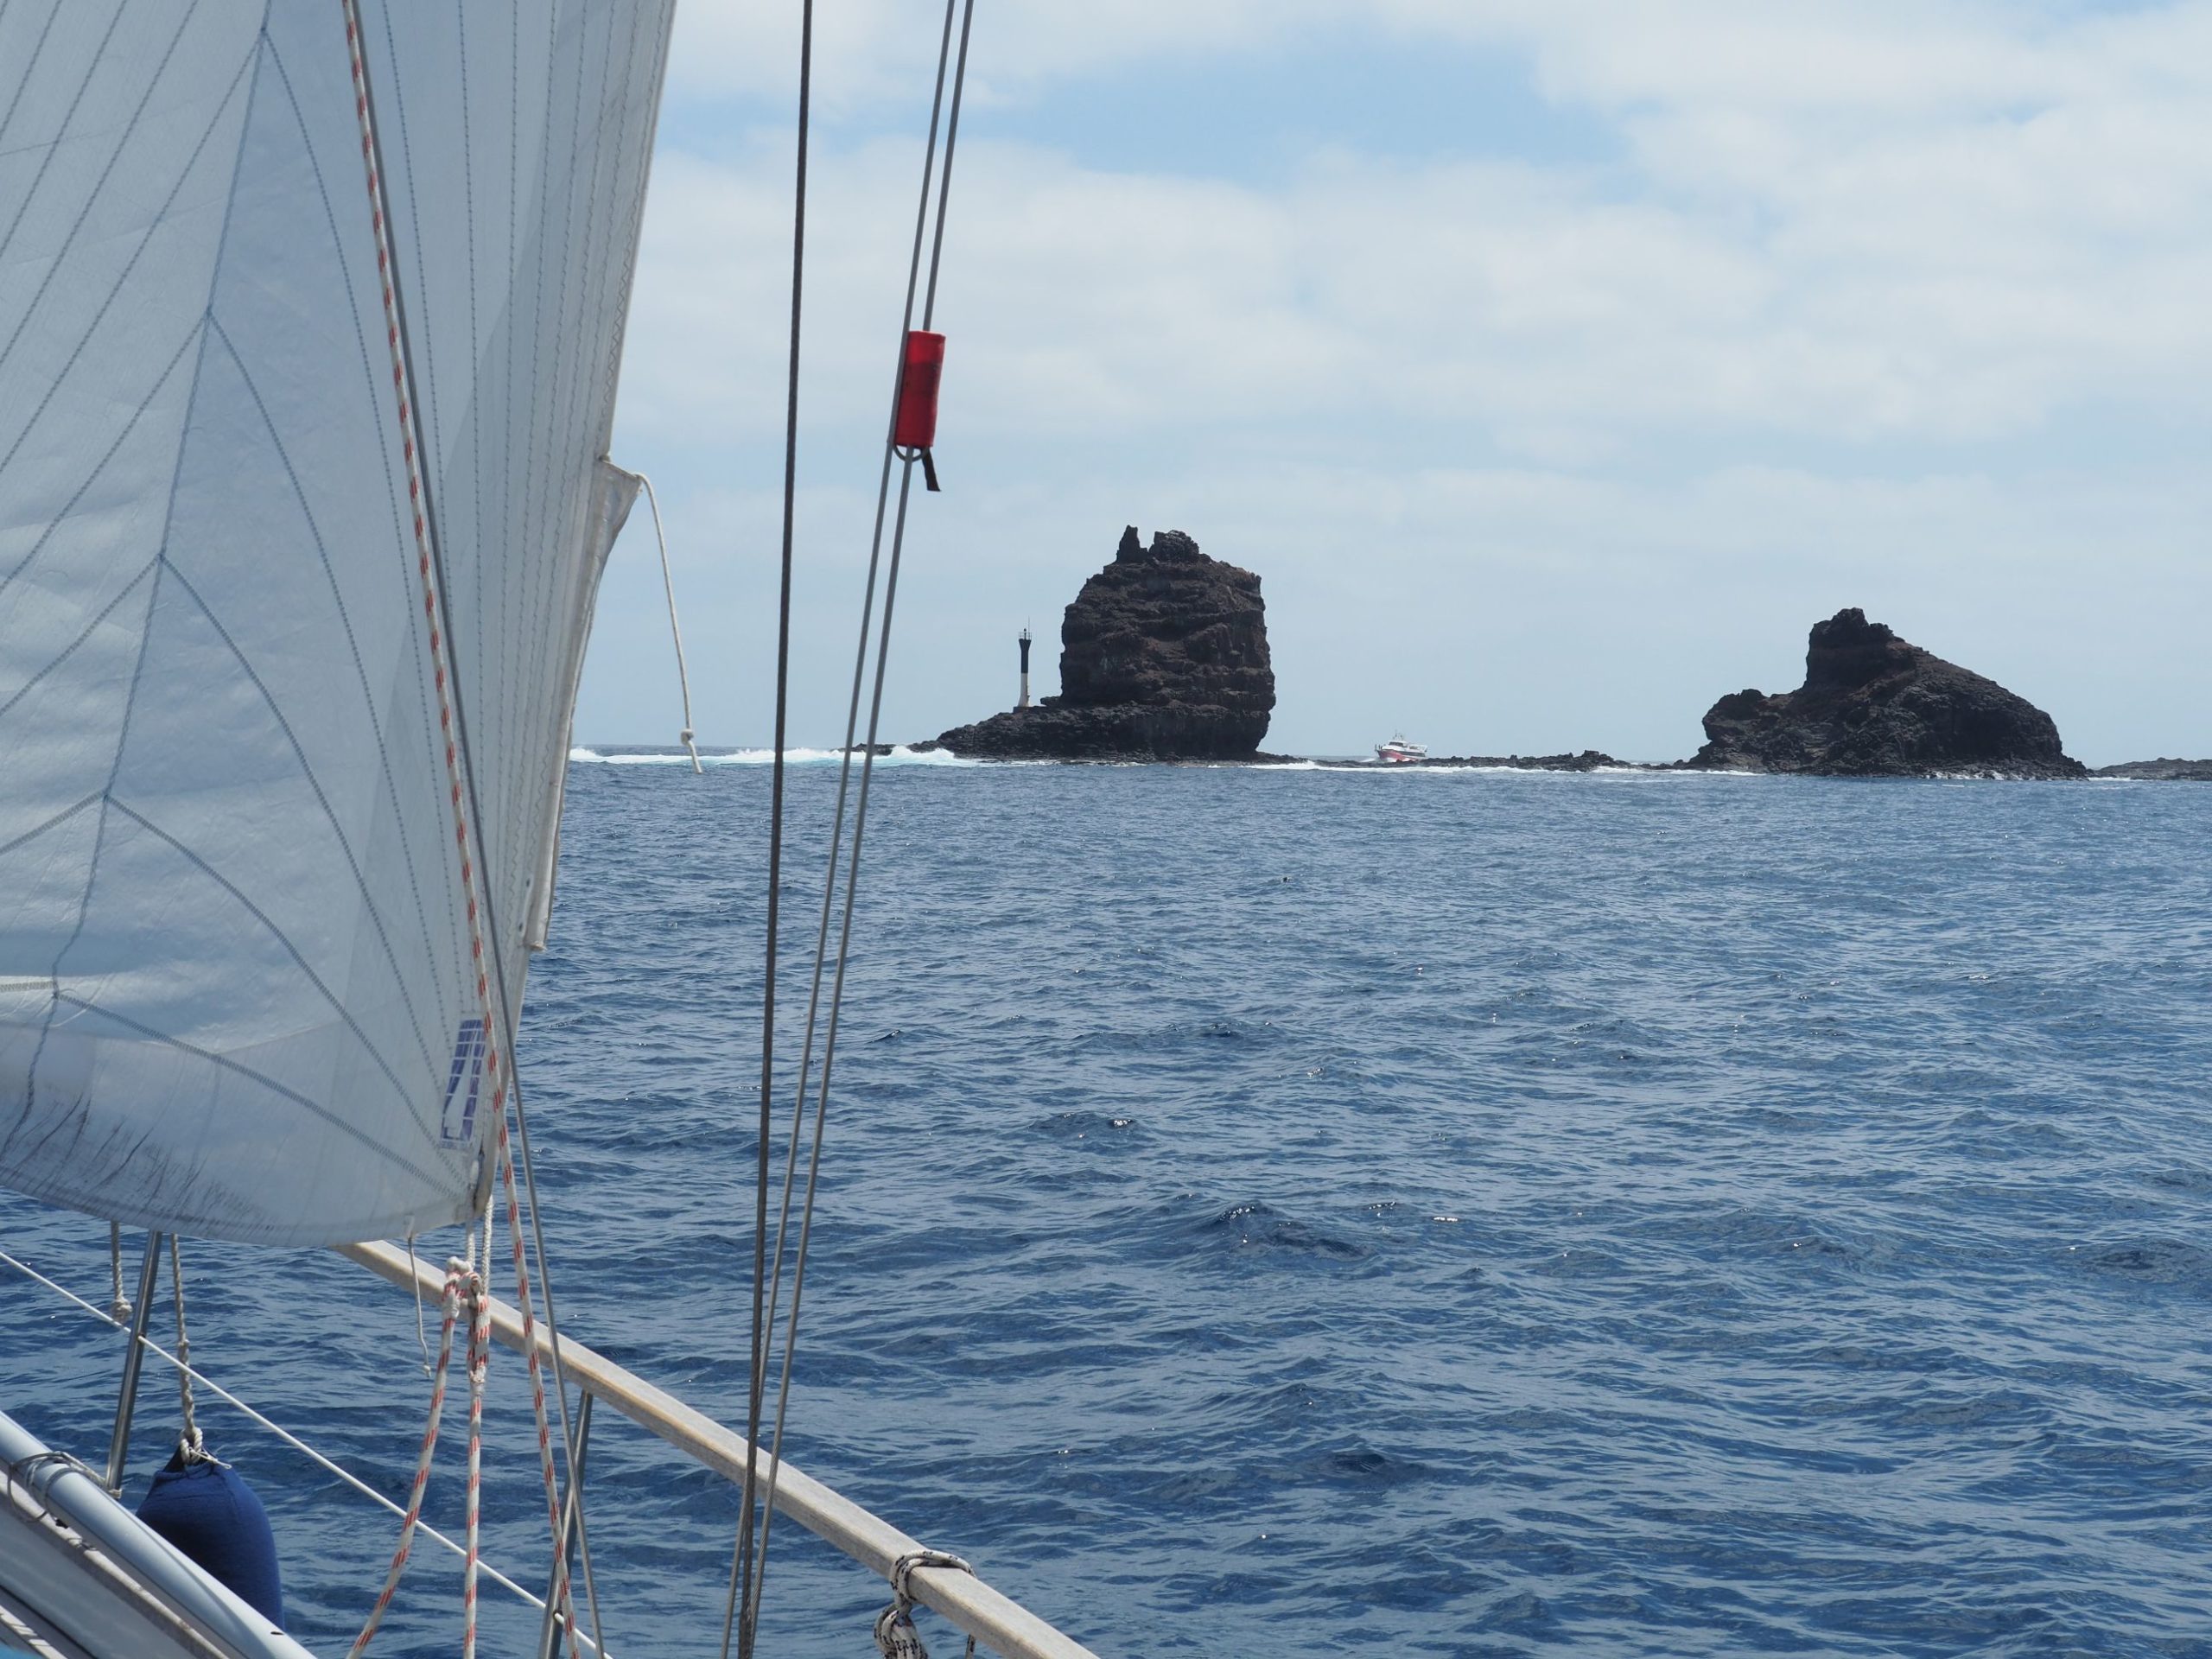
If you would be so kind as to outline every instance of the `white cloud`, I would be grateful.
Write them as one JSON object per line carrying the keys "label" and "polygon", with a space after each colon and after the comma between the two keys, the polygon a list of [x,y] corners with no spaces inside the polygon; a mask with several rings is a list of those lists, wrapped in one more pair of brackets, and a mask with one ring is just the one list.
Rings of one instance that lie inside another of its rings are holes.
{"label": "white cloud", "polygon": [[[1277,181],[1232,176],[1193,153],[1172,174],[1086,163],[977,121],[963,143],[941,321],[951,336],[941,454],[954,489],[918,515],[911,635],[893,696],[905,735],[994,707],[1008,616],[1043,631],[1127,519],[1181,528],[1266,575],[1284,689],[1281,741],[1348,748],[1402,721],[1443,744],[1686,753],[1706,702],[1736,683],[1785,683],[1814,617],[1859,602],[1913,637],[2044,697],[2085,753],[2212,746],[2163,720],[2212,704],[2212,669],[2186,627],[2211,598],[2193,461],[2212,347],[2212,3],[2094,13],[2055,4],[1730,0],[1393,0],[1186,9],[1002,0],[980,20],[977,71],[1003,99],[1125,64],[1281,45],[1318,28],[1522,53],[1546,92],[1614,125],[1624,160],[1606,166],[1316,153]],[[754,687],[781,410],[790,176],[783,141],[761,137],[658,161],[624,385],[623,444],[675,461],[677,542],[746,550],[743,573],[702,569],[701,604],[724,607]],[[892,360],[919,146],[848,136],[831,120],[816,153],[808,308],[809,605],[841,606],[855,578]],[[871,1],[823,14],[830,107],[908,92],[936,48],[924,10]],[[679,98],[776,88],[788,56],[743,10],[689,6]],[[707,699],[732,735],[758,736],[740,680],[707,670]],[[627,693],[594,677],[585,728],[619,737]],[[621,585],[612,579],[606,651],[628,652]],[[2102,460],[2054,472],[2090,434]],[[2062,646],[2086,626],[2100,654]]]}
{"label": "white cloud", "polygon": [[[1954,136],[1808,172],[1797,200],[1752,215],[1653,197],[1623,202],[1606,181],[1576,170],[1448,162],[1414,167],[1321,157],[1286,188],[1100,171],[1037,150],[976,141],[963,152],[942,321],[956,337],[947,391],[962,429],[1100,438],[1175,425],[1391,419],[1463,423],[1469,440],[1521,448],[1529,433],[1618,443],[1653,432],[1749,430],[1829,441],[2000,439],[2089,404],[2129,399],[2175,410],[2192,405],[2212,365],[2212,218],[2178,212],[2127,218],[2088,190],[2032,192],[2043,137],[2030,130],[2003,140]],[[743,431],[776,422],[785,306],[788,185],[772,156],[757,151],[728,165],[675,155],[659,163],[642,262],[625,397],[641,423]],[[911,147],[880,143],[817,160],[809,245],[815,415],[854,417],[880,404],[893,340],[915,171]],[[2088,130],[2063,148],[2107,145],[2107,168],[2125,171],[2139,137]]]}

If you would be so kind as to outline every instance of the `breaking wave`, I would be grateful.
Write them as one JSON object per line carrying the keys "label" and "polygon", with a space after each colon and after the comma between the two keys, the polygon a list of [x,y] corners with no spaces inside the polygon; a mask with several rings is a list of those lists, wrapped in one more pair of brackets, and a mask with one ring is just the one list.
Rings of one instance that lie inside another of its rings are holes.
{"label": "breaking wave", "polygon": [[[626,766],[690,766],[690,757],[680,748],[650,747],[602,749],[580,746],[571,748],[568,758],[571,763]],[[978,766],[983,763],[941,752],[918,753],[904,746],[893,746],[889,753],[877,756],[878,766],[925,766],[954,767]],[[770,748],[701,749],[701,765],[710,767],[766,766],[773,762],[774,752]],[[794,747],[784,751],[787,765],[836,765],[843,752],[833,748]]]}

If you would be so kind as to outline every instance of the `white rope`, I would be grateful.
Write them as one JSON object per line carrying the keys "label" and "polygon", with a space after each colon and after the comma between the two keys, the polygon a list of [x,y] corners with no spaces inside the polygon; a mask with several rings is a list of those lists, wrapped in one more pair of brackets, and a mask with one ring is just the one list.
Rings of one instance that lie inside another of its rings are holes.
{"label": "white rope", "polygon": [[[878,1617],[873,1630],[880,1659],[930,1659],[911,1616],[915,1602],[912,1591],[911,1573],[924,1567],[975,1573],[969,1563],[957,1555],[926,1548],[899,1557],[889,1575],[894,1599]],[[976,1646],[975,1636],[969,1635],[965,1652],[968,1659],[973,1659]]]}
{"label": "white rope", "polygon": [[649,505],[657,539],[677,669],[683,711],[683,727],[678,738],[690,754],[696,774],[702,774],[703,770],[696,745],[687,669],[664,529],[655,491],[650,478],[640,473],[639,477]]}
{"label": "white rope", "polygon": [[463,1659],[475,1659],[478,1632],[478,1584],[480,1554],[482,1412],[491,1344],[489,1301],[481,1276],[470,1275],[467,1291],[471,1315],[467,1364],[468,1395],[468,1430],[465,1504],[464,1612]]}
{"label": "white rope", "polygon": [[[396,1516],[405,1516],[403,1506],[195,1368],[191,1375],[201,1387],[348,1486]],[[115,1319],[111,1314],[1,1249],[0,1262],[101,1320],[128,1332],[128,1321]],[[535,1610],[543,1610],[543,1599],[487,1563],[480,1563],[480,1570],[495,1583]],[[454,1554],[466,1558],[465,1547],[429,1524],[418,1521],[416,1529]],[[149,1338],[142,1338],[147,1351],[175,1367],[179,1358]]]}
{"label": "white rope", "polygon": [[214,1460],[207,1450],[196,1421],[190,1362],[190,1344],[187,1329],[185,1294],[181,1279],[181,1252],[176,1236],[173,1233],[168,1238],[177,1336],[176,1352],[181,1421],[179,1451],[187,1463]]}
{"label": "white rope", "polygon": [[[478,884],[475,857],[485,843],[465,706],[452,670],[446,575],[435,512],[421,464],[420,429],[403,300],[393,263],[372,91],[363,51],[359,0],[338,0],[345,25],[396,400],[397,423],[412,513],[413,537],[438,709],[445,769],[455,814],[455,841],[478,1002],[485,1033],[484,1067],[491,1081],[491,1111],[499,1122],[503,1159],[506,1138],[505,1102],[512,1095],[524,1176],[531,1195],[531,1228],[538,1258],[563,1451],[572,1476],[580,1460],[565,1382],[557,1319],[519,1085],[514,1072],[514,1012],[520,998],[508,996],[493,896]],[[560,1506],[547,1435],[543,1390],[520,1236],[516,1237],[515,1262],[537,1418],[553,1531],[558,1534]],[[603,1648],[582,1497],[575,1505],[575,1534],[595,1645]],[[572,1657],[577,1648],[564,1554],[556,1564],[555,1580],[570,1629]],[[511,1177],[508,1195],[511,1222],[515,1208]]]}
{"label": "white rope", "polygon": [[[359,1659],[378,1630],[397,1591],[410,1554],[441,1427],[454,1327],[465,1294],[471,1296],[472,1333],[476,1303],[482,1296],[481,1278],[458,1257],[449,1259],[442,1294],[441,1340],[432,1382],[427,1421],[418,1450],[418,1459],[398,1537],[386,1577],[364,1626],[349,1649],[349,1659]],[[472,1529],[464,1560],[473,1570],[476,1541]],[[473,1639],[473,1603],[468,1605],[469,1636]]]}
{"label": "white rope", "polygon": [[111,1299],[109,1316],[118,1325],[127,1325],[133,1317],[134,1310],[124,1291],[121,1249],[120,1224],[111,1221],[109,1225],[109,1242],[111,1289]]}

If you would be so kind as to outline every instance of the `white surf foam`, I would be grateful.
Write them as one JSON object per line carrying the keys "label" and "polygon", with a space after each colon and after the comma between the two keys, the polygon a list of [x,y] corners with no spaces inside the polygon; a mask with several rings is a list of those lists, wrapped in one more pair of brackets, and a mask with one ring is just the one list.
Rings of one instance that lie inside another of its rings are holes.
{"label": "white surf foam", "polygon": [[[681,751],[600,749],[581,746],[571,748],[568,759],[573,763],[622,766],[667,766],[690,767],[690,756]],[[876,757],[877,766],[969,766],[983,764],[939,751],[918,753],[904,746],[894,746],[889,753]],[[768,766],[773,762],[774,752],[767,748],[745,748],[731,750],[701,750],[700,763],[706,767]],[[786,766],[833,766],[842,760],[842,751],[831,748],[793,747],[784,751]]]}

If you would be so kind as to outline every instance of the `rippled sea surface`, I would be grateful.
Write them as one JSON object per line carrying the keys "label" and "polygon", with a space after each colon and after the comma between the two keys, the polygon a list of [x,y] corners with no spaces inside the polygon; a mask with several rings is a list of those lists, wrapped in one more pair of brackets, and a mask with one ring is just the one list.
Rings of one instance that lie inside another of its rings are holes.
{"label": "rippled sea surface", "polygon": [[[2184,785],[1867,784],[1713,777],[889,765],[879,770],[792,1410],[791,1460],[983,1573],[1103,1655],[2212,1654],[2212,791]],[[565,1328],[727,1421],[743,1419],[766,768],[574,765],[554,940],[531,975],[523,1052]],[[327,1255],[189,1250],[195,1359],[337,1459],[395,1494],[410,1474],[426,1385],[405,1299]],[[727,1486],[607,1413],[591,1447],[589,1529],[607,1640],[618,1654],[714,1653],[736,1502]],[[341,1652],[379,1582],[395,1523],[219,1404],[201,1405],[213,1442],[254,1479],[275,1512],[296,1634]],[[49,1293],[0,1273],[0,1390],[29,1427],[96,1460],[105,1448],[118,1338]],[[809,1658],[865,1652],[880,1584],[778,1522],[762,1651]],[[490,1557],[536,1585],[543,1523],[521,1369],[502,1351],[490,1382]],[[0,1242],[105,1304],[105,1229],[5,1199]],[[458,1563],[422,1547],[381,1652],[442,1654],[458,1646]],[[786,938],[810,948],[835,765],[796,766]],[[149,1371],[134,1494],[175,1420],[164,1379]],[[490,1651],[526,1653],[537,1626],[487,1590]],[[453,1462],[433,1481],[431,1518],[458,1521]]]}

